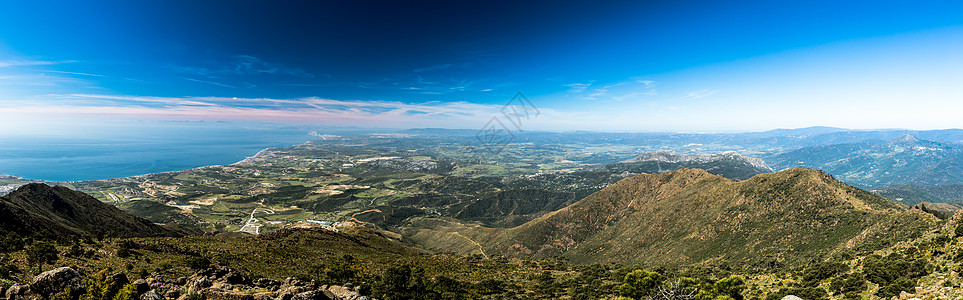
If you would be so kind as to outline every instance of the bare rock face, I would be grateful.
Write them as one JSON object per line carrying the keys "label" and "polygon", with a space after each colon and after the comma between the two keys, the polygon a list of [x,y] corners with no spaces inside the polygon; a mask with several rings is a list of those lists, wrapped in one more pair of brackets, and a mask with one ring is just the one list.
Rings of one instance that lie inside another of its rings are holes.
{"label": "bare rock face", "polygon": [[63,291],[67,288],[78,291],[84,288],[84,281],[82,276],[76,271],[69,267],[63,267],[44,272],[34,278],[30,286],[30,290],[36,294],[48,297],[53,294]]}

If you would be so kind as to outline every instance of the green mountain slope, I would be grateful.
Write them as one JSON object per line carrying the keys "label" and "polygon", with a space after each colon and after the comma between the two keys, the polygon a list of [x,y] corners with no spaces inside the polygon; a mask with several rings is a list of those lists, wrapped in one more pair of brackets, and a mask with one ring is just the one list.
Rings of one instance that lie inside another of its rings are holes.
{"label": "green mountain slope", "polygon": [[156,225],[147,220],[131,215],[81,192],[60,186],[53,187],[40,183],[32,183],[23,186],[5,196],[0,197],[0,231],[12,231],[23,235],[38,234],[50,236],[63,236],[87,234],[123,237],[165,236],[178,236],[182,234],[171,229]]}
{"label": "green mountain slope", "polygon": [[832,177],[818,170],[798,168],[779,172],[759,175],[745,181],[737,182],[697,169],[684,169],[661,174],[641,175],[625,179],[574,204],[507,231],[484,243],[487,252],[517,257],[546,257],[562,255],[576,262],[628,262],[661,265],[674,265],[718,261],[764,265],[796,265],[839,252],[872,250],[884,247],[895,241],[917,236],[923,231],[935,227],[938,221],[935,217],[839,182]]}

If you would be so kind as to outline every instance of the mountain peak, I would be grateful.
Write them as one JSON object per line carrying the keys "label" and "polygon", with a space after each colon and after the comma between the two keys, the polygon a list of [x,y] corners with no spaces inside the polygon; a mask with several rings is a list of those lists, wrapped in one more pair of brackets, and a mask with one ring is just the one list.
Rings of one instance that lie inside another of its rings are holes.
{"label": "mountain peak", "polygon": [[899,136],[896,138],[890,141],[890,144],[900,144],[915,143],[920,142],[920,140],[914,136],[910,134],[907,133]]}
{"label": "mountain peak", "polygon": [[763,254],[775,257],[792,257],[783,262],[789,265],[803,264],[826,251],[839,251],[855,243],[873,245],[882,240],[900,238],[937,226],[939,220],[838,181],[820,170],[805,168],[796,168],[773,173],[761,174],[744,181],[731,181],[701,170],[685,169],[658,174],[644,174],[624,179],[569,206],[509,230],[487,243],[492,252],[520,257],[546,257],[561,255],[578,262],[606,262],[613,261],[649,264],[686,264],[709,260],[732,261],[752,261]]}

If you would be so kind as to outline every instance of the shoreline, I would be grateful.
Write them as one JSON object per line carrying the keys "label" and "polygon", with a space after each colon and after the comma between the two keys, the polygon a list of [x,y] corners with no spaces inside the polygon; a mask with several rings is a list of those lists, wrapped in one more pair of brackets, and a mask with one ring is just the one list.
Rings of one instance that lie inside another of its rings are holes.
{"label": "shoreline", "polygon": [[0,174],[0,179],[9,179],[23,182],[24,184],[31,183],[61,183],[68,184],[82,182],[119,180],[119,179],[143,177],[158,174],[163,174],[188,171],[192,170],[205,168],[229,166],[241,164],[262,155],[267,151],[273,148],[293,147],[307,144],[314,140],[309,140],[302,143],[288,146],[276,146],[263,148],[253,155],[236,162],[228,164],[215,164],[199,166],[185,169],[156,172],[147,173],[127,176],[106,178],[102,179],[75,180],[71,181],[58,181],[39,179],[27,179],[23,177],[11,174]]}

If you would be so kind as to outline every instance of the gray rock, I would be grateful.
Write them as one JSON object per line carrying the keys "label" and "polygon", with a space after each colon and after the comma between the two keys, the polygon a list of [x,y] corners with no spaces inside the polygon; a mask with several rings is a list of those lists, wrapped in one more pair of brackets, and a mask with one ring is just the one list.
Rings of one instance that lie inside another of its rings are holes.
{"label": "gray rock", "polygon": [[46,297],[62,291],[66,288],[78,291],[84,288],[84,281],[81,275],[76,271],[69,267],[62,267],[56,269],[44,272],[34,278],[30,286],[32,291],[37,294]]}
{"label": "gray rock", "polygon": [[332,299],[330,298],[323,293],[318,291],[310,291],[301,293],[293,296],[291,300],[328,300]]}
{"label": "gray rock", "polygon": [[29,290],[29,286],[23,285],[14,285],[6,290],[5,295],[7,299],[15,299],[15,297],[22,296],[26,294]]}
{"label": "gray rock", "polygon": [[780,300],[804,300],[799,297],[792,295],[788,295],[784,297]]}
{"label": "gray rock", "polygon": [[138,279],[133,282],[132,285],[136,291],[138,295],[144,294],[145,293],[150,290],[150,289],[149,285],[146,280],[142,279]]}
{"label": "gray rock", "polygon": [[158,293],[154,290],[149,290],[149,291],[141,295],[140,295],[139,299],[142,300],[166,300],[166,298]]}
{"label": "gray rock", "polygon": [[131,283],[126,275],[122,273],[116,273],[110,276],[110,277],[113,282],[118,285],[122,286]]}
{"label": "gray rock", "polygon": [[235,289],[233,285],[229,283],[219,281],[214,283],[210,286],[211,289],[224,290],[230,290]]}
{"label": "gray rock", "polygon": [[238,273],[231,271],[227,273],[221,278],[227,283],[234,284],[246,284],[251,282],[244,276]]}
{"label": "gray rock", "polygon": [[206,276],[200,275],[195,275],[188,279],[186,285],[188,293],[197,293],[206,288],[211,286],[212,284]]}
{"label": "gray rock", "polygon": [[240,292],[217,290],[219,289],[206,289],[201,292],[205,299],[210,300],[254,300],[254,296],[252,295]]}
{"label": "gray rock", "polygon": [[333,299],[358,299],[362,296],[357,292],[358,288],[353,289],[343,286],[332,285],[323,290],[323,292],[328,298]]}
{"label": "gray rock", "polygon": [[291,300],[293,297],[293,295],[289,293],[281,293],[274,299],[277,300]]}
{"label": "gray rock", "polygon": [[254,285],[258,287],[267,288],[274,288],[279,287],[281,283],[278,281],[265,278],[261,278],[254,281]]}

